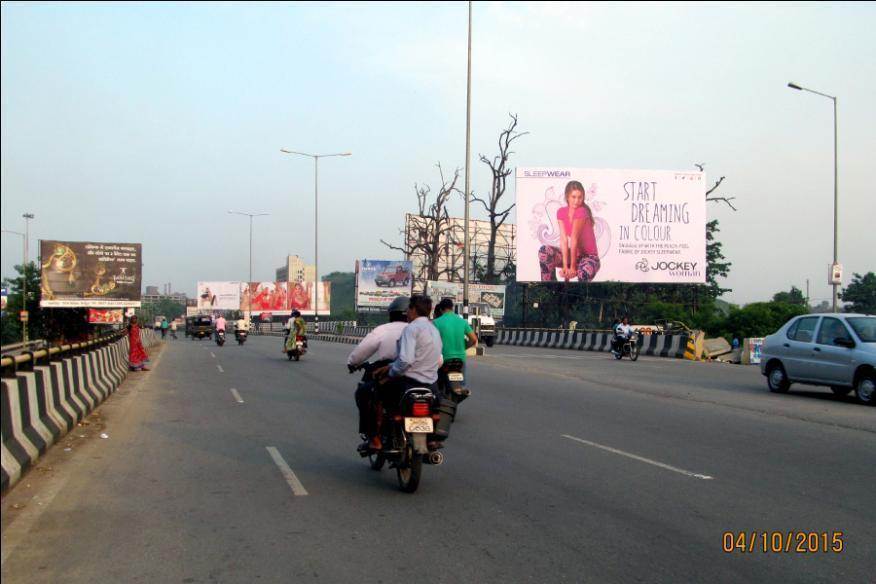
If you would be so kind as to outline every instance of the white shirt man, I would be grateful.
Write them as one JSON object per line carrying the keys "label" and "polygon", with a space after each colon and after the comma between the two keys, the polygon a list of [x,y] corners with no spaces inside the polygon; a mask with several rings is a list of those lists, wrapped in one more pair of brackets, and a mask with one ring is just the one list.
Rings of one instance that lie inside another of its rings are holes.
{"label": "white shirt man", "polygon": [[408,322],[404,321],[397,321],[384,324],[377,327],[362,340],[350,354],[347,361],[347,366],[357,366],[367,361],[375,362],[385,360],[394,360],[398,353],[398,342]]}
{"label": "white shirt man", "polygon": [[242,319],[238,319],[235,323],[235,330],[238,331],[248,331],[249,327],[249,323],[246,319],[240,318]]}

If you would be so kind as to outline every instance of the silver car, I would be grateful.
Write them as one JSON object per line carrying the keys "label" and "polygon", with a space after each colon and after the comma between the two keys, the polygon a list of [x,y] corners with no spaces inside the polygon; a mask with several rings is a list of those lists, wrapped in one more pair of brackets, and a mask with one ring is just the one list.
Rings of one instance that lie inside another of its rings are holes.
{"label": "silver car", "polygon": [[798,316],[790,320],[776,333],[765,338],[762,352],[761,373],[766,376],[770,392],[786,393],[791,384],[796,382],[828,386],[838,395],[845,395],[854,389],[860,402],[871,405],[876,401],[876,337],[876,317],[862,314],[832,313]]}

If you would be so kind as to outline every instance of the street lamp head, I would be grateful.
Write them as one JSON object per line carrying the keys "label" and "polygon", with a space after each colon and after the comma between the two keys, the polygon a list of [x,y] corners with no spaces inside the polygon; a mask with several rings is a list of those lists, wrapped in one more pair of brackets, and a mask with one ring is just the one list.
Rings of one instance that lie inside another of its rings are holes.
{"label": "street lamp head", "polygon": [[804,89],[800,86],[792,82],[789,82],[787,86],[793,89],[800,90]]}
{"label": "street lamp head", "polygon": [[23,218],[28,219],[34,219],[34,214],[30,213],[24,213],[22,216]]}

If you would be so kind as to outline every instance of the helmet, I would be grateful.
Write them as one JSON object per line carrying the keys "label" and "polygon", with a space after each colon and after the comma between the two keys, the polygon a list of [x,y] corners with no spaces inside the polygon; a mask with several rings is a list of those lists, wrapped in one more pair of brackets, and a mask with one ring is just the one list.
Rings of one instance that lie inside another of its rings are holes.
{"label": "helmet", "polygon": [[401,296],[394,299],[391,303],[388,309],[388,313],[397,312],[407,312],[410,304],[410,298],[406,296]]}
{"label": "helmet", "polygon": [[296,318],[300,316],[301,316],[301,314],[298,310],[294,310],[291,314],[292,317]]}

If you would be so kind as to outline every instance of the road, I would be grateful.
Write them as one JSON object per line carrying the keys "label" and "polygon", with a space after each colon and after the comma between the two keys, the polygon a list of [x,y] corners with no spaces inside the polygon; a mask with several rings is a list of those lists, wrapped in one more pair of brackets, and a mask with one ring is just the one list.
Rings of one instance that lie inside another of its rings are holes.
{"label": "road", "polygon": [[[252,337],[243,347],[182,340],[165,343],[151,372],[134,374],[86,425],[56,447],[3,499],[3,582],[595,582],[871,582],[876,571],[874,489],[876,482],[876,411],[817,389],[772,396],[755,368],[648,358],[618,362],[603,354],[497,346],[468,365],[474,396],[463,404],[445,451],[448,461],[441,467],[426,467],[419,491],[412,496],[398,491],[393,471],[373,472],[356,453],[356,412],[352,396],[357,379],[342,366],[351,345],[312,342],[312,351],[296,364],[281,357],[278,338]],[[724,553],[723,534],[727,532],[843,532],[841,553]]]}

